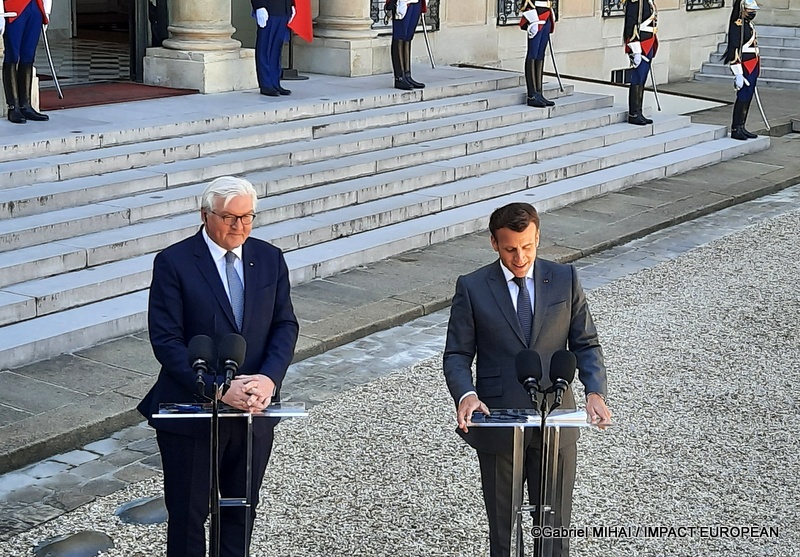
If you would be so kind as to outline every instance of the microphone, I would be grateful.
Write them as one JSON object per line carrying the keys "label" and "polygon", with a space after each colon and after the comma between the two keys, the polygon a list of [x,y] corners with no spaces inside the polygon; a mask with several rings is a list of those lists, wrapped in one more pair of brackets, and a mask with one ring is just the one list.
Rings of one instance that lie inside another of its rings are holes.
{"label": "microphone", "polygon": [[550,378],[553,385],[552,387],[555,394],[552,410],[561,405],[563,395],[569,387],[574,378],[577,362],[575,355],[571,352],[567,350],[559,350],[554,353],[551,358],[550,373]]}
{"label": "microphone", "polygon": [[190,341],[188,347],[189,362],[193,370],[196,374],[196,382],[198,389],[201,394],[205,392],[204,373],[208,373],[209,369],[209,364],[214,358],[214,342],[209,336],[203,335],[196,335]]}
{"label": "microphone", "polygon": [[223,386],[223,395],[229,389],[233,378],[236,374],[240,365],[244,360],[246,349],[246,341],[241,335],[234,333],[230,333],[223,338],[220,345],[219,351],[223,369],[225,373],[225,382]]}
{"label": "microphone", "polygon": [[518,380],[526,390],[531,398],[535,400],[536,394],[540,392],[539,381],[542,377],[542,368],[540,355],[536,351],[528,349],[523,349],[517,355],[515,361],[515,366]]}

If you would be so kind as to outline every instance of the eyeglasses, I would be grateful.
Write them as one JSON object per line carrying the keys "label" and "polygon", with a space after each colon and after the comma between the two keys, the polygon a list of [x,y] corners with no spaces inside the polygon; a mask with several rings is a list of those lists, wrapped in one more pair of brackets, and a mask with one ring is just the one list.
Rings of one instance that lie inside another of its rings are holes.
{"label": "eyeglasses", "polygon": [[237,221],[241,221],[242,225],[248,225],[252,224],[257,215],[253,213],[243,215],[239,216],[233,215],[221,215],[213,211],[208,211],[215,215],[223,221],[226,225],[230,226],[234,226]]}

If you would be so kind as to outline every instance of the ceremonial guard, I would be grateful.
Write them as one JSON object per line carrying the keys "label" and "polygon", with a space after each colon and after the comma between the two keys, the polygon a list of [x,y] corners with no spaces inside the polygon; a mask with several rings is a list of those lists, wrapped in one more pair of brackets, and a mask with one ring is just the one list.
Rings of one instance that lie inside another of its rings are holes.
{"label": "ceremonial guard", "polygon": [[290,95],[291,91],[280,86],[282,64],[281,53],[284,42],[289,39],[288,26],[296,14],[294,0],[251,0],[252,10],[257,23],[255,54],[257,77],[261,94],[268,96]]}
{"label": "ceremonial guard", "polygon": [[387,0],[385,6],[386,18],[392,17],[392,30],[391,57],[394,75],[394,87],[403,90],[411,90],[417,88],[424,88],[425,84],[414,80],[411,75],[411,45],[421,14],[427,12],[426,0]]}
{"label": "ceremonial guard", "polygon": [[16,15],[0,18],[0,32],[4,37],[4,56],[2,72],[5,96],[8,107],[8,120],[14,123],[25,123],[29,120],[38,121],[46,121],[50,118],[32,108],[31,103],[34,58],[43,27],[49,23],[49,15],[52,5],[52,0],[0,0],[0,13],[12,13]]}
{"label": "ceremonial guard", "polygon": [[632,67],[630,74],[629,103],[628,123],[639,125],[651,124],[652,120],[645,117],[642,113],[642,108],[645,85],[651,68],[652,61],[656,54],[658,46],[657,33],[657,21],[658,17],[657,8],[654,0],[626,0],[625,5],[625,20],[623,37],[625,44],[625,49],[630,59]]}
{"label": "ceremonial guard", "polygon": [[527,32],[527,50],[524,69],[525,73],[527,92],[527,106],[544,108],[556,104],[543,96],[543,77],[545,50],[550,39],[550,34],[554,31],[555,21],[550,0],[524,0],[520,8],[520,27]]}
{"label": "ceremonial guard", "polygon": [[744,140],[758,136],[746,130],[745,126],[751,102],[755,92],[756,84],[760,69],[759,55],[755,28],[752,22],[759,7],[755,0],[734,0],[728,31],[728,45],[724,58],[724,62],[728,63],[734,76],[734,86],[737,92],[733,110],[731,132],[731,137],[738,140]]}

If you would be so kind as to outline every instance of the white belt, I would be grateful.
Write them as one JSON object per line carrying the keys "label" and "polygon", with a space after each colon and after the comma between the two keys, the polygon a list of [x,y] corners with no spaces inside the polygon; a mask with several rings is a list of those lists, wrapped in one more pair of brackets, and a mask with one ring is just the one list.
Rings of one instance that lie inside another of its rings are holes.
{"label": "white belt", "polygon": [[551,8],[552,4],[551,1],[547,0],[537,0],[533,3],[535,7],[546,8]]}

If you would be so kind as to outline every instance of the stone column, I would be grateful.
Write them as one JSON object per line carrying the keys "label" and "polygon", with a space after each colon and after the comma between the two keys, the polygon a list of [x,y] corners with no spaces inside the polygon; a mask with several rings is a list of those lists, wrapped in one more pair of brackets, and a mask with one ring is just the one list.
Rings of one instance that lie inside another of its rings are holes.
{"label": "stone column", "polygon": [[231,0],[173,0],[170,4],[170,38],[165,40],[161,48],[147,48],[144,66],[145,74],[145,83],[169,87],[196,89],[203,93],[209,93],[258,88],[253,49],[242,49],[240,42],[231,38],[235,30],[231,23]]}
{"label": "stone column", "polygon": [[294,54],[297,67],[309,72],[344,76],[361,76],[388,71],[390,64],[388,51],[389,39],[379,38],[377,32],[371,29],[370,0],[320,0],[318,17],[314,21],[314,40],[310,45],[301,39],[294,39]]}

